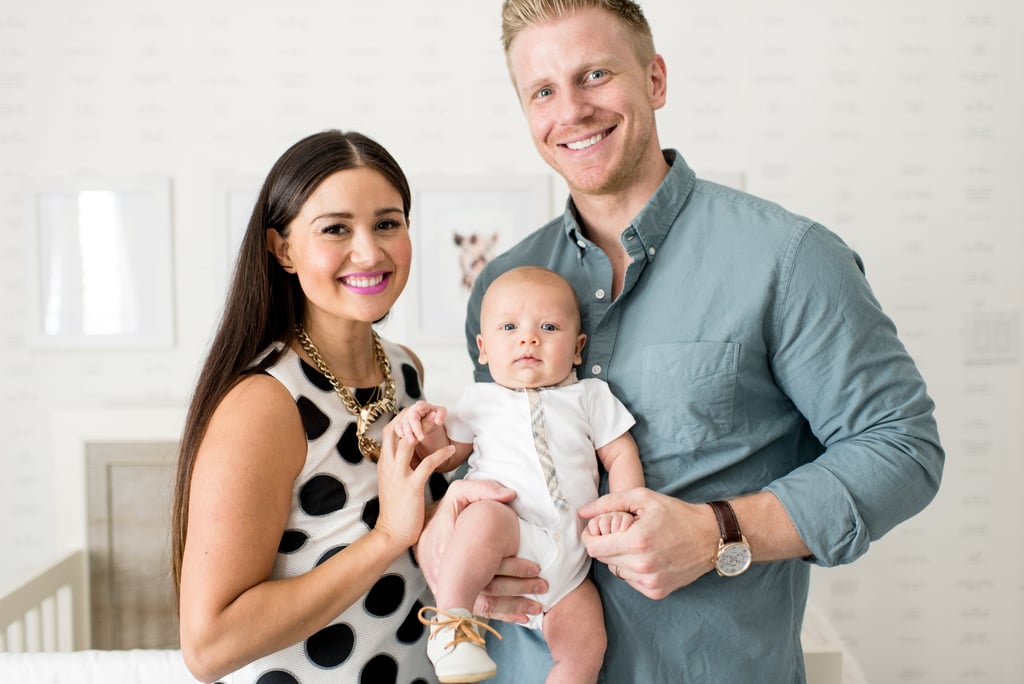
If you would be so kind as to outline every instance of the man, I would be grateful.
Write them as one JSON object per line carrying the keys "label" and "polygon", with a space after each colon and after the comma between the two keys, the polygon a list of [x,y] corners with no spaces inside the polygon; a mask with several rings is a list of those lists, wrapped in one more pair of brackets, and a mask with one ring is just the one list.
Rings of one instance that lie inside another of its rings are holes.
{"label": "man", "polygon": [[[474,358],[481,294],[499,273],[523,264],[543,265],[564,275],[577,290],[588,340],[580,375],[605,379],[638,419],[633,434],[639,446],[648,488],[603,497],[580,513],[586,518],[610,510],[629,510],[637,520],[624,534],[585,538],[604,605],[609,642],[603,677],[607,684],[677,682],[804,682],[799,636],[812,563],[830,566],[854,561],[884,532],[923,509],[938,489],[944,459],[924,382],[864,279],[860,259],[841,240],[818,224],[766,201],[697,179],[677,151],[661,149],[654,115],[666,100],[666,67],[639,6],[627,0],[506,0],[503,9],[503,37],[510,73],[539,153],[566,181],[571,194],[565,213],[490,263],[477,280],[468,307],[466,330]],[[503,624],[503,641],[491,644],[501,682],[542,682],[551,660],[529,632]],[[523,608],[493,594],[476,607],[503,618]],[[486,368],[477,366],[476,380],[488,380]],[[491,594],[511,593],[507,583]]]}

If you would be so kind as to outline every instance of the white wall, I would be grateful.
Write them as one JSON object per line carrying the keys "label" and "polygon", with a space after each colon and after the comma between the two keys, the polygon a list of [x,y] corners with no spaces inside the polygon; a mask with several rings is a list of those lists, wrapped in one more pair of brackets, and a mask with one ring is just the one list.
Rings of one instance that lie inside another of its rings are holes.
{"label": "white wall", "polygon": [[[507,78],[498,42],[498,0],[383,0],[258,4],[236,0],[150,4],[126,0],[42,1],[0,5],[0,403],[0,580],[16,577],[55,553],[54,416],[57,412],[124,407],[181,408],[218,312],[223,265],[216,247],[223,228],[214,219],[220,184],[230,175],[262,176],[287,144],[327,126],[361,130],[382,140],[414,178],[445,174],[548,173],[533,150]],[[1020,447],[1016,433],[1024,408],[1021,332],[1024,209],[1018,200],[1024,149],[1024,10],[1019,0],[863,0],[857,3],[790,0],[707,3],[649,0],[644,4],[668,64],[670,101],[658,119],[663,143],[679,148],[697,171],[743,171],[748,189],[818,219],[841,234],[866,260],[869,278],[930,382],[949,459],[942,491],[928,510],[887,537],[856,565],[815,573],[814,598],[853,646],[872,682],[1024,682],[1024,600]],[[177,345],[164,351],[43,352],[29,347],[27,280],[32,276],[23,182],[30,178],[75,175],[162,175],[172,180]],[[428,390],[444,398],[469,378],[461,350],[418,345],[407,337],[408,305],[397,309],[384,334],[414,345],[428,365]]]}

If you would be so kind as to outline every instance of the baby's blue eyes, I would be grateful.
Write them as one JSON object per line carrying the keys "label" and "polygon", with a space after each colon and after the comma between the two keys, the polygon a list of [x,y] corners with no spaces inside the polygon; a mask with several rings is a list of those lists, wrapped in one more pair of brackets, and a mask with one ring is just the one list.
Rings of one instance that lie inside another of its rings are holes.
{"label": "baby's blue eyes", "polygon": [[[539,326],[541,330],[551,332],[557,331],[558,329],[556,325],[551,323],[544,323]],[[518,325],[514,323],[504,323],[500,328],[501,330],[506,331],[513,331],[517,329]]]}

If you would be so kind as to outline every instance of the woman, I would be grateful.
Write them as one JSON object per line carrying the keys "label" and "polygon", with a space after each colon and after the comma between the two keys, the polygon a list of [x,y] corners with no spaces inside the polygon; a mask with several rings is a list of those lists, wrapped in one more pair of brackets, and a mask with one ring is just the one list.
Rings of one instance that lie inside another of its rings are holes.
{"label": "woman", "polygon": [[411,259],[409,186],[398,164],[379,144],[360,134],[326,130],[297,142],[276,162],[263,185],[245,235],[222,320],[199,379],[182,438],[176,485],[173,533],[174,580],[179,593],[181,646],[187,666],[199,680],[269,684],[328,682],[434,682],[433,670],[425,655],[425,631],[416,618],[425,584],[410,551],[423,527],[427,480],[435,500],[444,490],[444,479],[432,471],[451,455],[449,449],[418,456],[409,440],[398,440],[385,422],[420,396],[420,363],[409,350],[378,338],[371,325],[386,316],[408,281]]}

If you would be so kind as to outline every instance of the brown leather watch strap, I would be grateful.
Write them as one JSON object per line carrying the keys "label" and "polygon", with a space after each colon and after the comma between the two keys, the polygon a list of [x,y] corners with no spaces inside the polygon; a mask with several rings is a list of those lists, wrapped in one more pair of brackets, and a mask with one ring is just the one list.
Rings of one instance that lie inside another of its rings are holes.
{"label": "brown leather watch strap", "polygon": [[742,536],[739,524],[734,510],[728,501],[718,500],[707,503],[712,508],[715,513],[720,530],[722,540],[725,544],[742,541]]}

